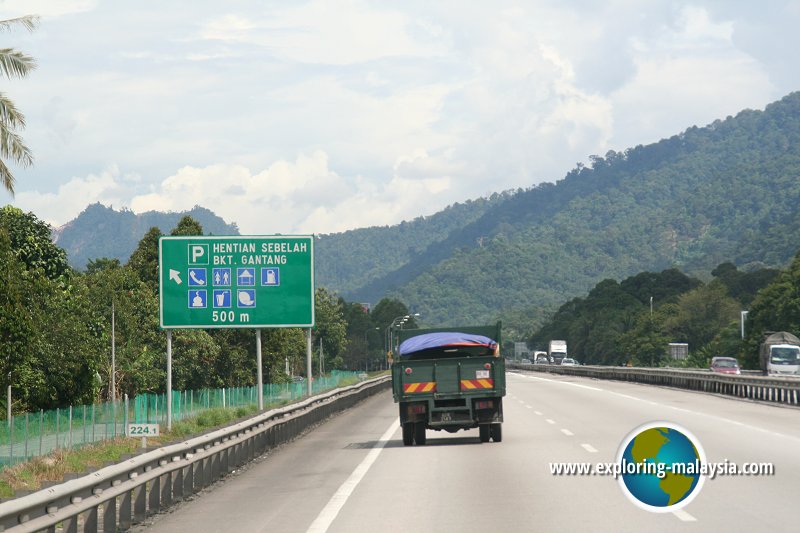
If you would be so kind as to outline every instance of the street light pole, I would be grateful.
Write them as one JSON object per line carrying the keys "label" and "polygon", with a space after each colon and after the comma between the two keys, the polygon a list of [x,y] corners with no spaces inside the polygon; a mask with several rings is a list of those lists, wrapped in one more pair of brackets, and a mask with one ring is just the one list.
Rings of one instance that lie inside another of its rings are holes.
{"label": "street light pole", "polygon": [[393,329],[398,323],[399,319],[401,324],[413,317],[418,317],[421,315],[418,313],[414,313],[412,314],[402,315],[395,317],[387,329],[388,333],[389,343],[389,348],[388,352],[394,353],[394,342]]}
{"label": "street light pole", "polygon": [[741,329],[741,336],[742,340],[744,340],[745,334],[745,328],[744,324],[749,311],[745,310],[740,311]]}
{"label": "street light pole", "polygon": [[389,344],[388,348],[387,353],[392,353],[392,355],[394,351],[393,340],[392,329],[397,321],[409,315],[401,315],[394,318],[390,324],[387,328],[388,338]]}

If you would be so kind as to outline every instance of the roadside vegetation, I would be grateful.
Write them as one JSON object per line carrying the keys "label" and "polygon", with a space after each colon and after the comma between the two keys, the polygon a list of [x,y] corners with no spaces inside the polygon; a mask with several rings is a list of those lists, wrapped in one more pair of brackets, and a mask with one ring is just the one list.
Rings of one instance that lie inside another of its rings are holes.
{"label": "roadside vegetation", "polygon": [[[758,268],[743,272],[730,262],[722,263],[711,272],[712,279],[705,283],[671,268],[660,273],[644,272],[619,282],[610,279],[599,282],[584,298],[575,298],[562,305],[552,317],[528,339],[531,349],[545,350],[550,339],[566,339],[570,352],[586,364],[650,366],[679,366],[707,368],[713,356],[736,357],[745,368],[758,369],[758,346],[766,331],[788,331],[800,334],[800,251],[786,270]],[[689,343],[689,358],[679,362],[669,358],[668,347],[670,342]]]}
{"label": "roadside vegetation", "polygon": [[[49,482],[56,483],[61,482],[69,473],[81,474],[118,462],[127,456],[142,452],[141,438],[119,437],[118,438],[73,449],[60,449],[48,454],[0,471],[0,498],[12,498],[19,495],[19,491],[36,491]],[[148,437],[147,442],[148,449],[156,448],[229,425],[238,420],[256,415],[259,409],[255,405],[232,408],[214,408],[203,411],[194,417],[173,423],[171,431],[162,431],[159,437]],[[338,387],[346,387],[360,382],[358,376],[342,379]],[[264,406],[266,410],[289,404],[288,399]],[[370,378],[386,372],[372,372]]]}

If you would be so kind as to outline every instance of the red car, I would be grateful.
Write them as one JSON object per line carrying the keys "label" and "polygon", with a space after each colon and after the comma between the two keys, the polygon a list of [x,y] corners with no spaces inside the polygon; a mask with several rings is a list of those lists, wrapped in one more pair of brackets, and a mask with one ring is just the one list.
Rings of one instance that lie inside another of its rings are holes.
{"label": "red car", "polygon": [[710,370],[713,372],[725,374],[734,374],[739,375],[741,372],[737,360],[731,357],[714,357],[712,360]]}

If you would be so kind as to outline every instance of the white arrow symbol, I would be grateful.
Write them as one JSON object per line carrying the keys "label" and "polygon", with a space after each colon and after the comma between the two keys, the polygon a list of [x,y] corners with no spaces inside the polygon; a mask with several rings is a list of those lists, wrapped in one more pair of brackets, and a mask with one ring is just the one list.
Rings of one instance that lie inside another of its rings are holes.
{"label": "white arrow symbol", "polygon": [[171,280],[175,281],[179,286],[182,282],[182,281],[180,277],[180,272],[176,270],[170,269],[169,276],[170,280]]}

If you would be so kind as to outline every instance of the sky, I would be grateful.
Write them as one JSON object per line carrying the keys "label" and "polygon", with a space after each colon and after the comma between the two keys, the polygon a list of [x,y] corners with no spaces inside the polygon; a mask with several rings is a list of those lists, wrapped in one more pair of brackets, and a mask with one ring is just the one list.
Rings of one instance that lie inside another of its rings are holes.
{"label": "sky", "polygon": [[556,180],[592,156],[650,143],[749,109],[760,109],[799,88],[800,5],[799,1],[565,0],[496,1],[220,0],[138,0],[0,0],[0,20],[27,14],[40,14],[40,26],[32,33],[20,28],[0,33],[0,47],[19,48],[35,58],[39,66],[26,79],[1,79],[2,90],[26,115],[25,141],[35,156],[33,168],[10,167],[17,180],[15,197],[0,191],[2,204],[14,204],[58,228],[94,202],[135,211],[184,211],[198,204],[237,224],[243,234],[333,233],[361,227],[390,225],[434,213],[453,203]]}

